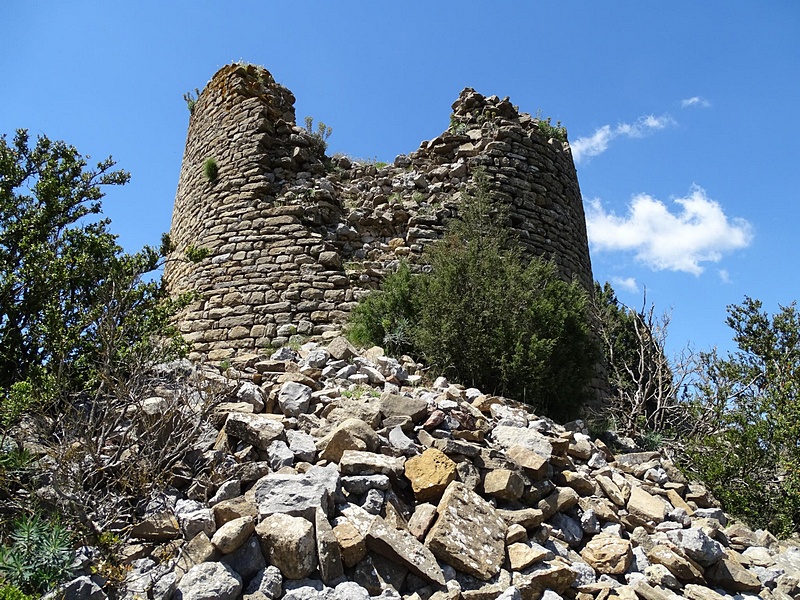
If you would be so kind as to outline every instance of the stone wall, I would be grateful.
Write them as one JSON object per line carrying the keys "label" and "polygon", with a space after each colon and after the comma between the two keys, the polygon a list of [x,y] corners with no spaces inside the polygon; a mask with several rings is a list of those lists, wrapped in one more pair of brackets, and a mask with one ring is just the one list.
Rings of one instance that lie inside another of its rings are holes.
{"label": "stone wall", "polygon": [[[180,328],[199,354],[216,361],[284,342],[293,334],[318,334],[341,325],[361,294],[379,283],[383,275],[402,259],[421,264],[425,245],[441,237],[447,219],[457,214],[459,196],[469,187],[474,170],[481,165],[488,175],[494,199],[510,204],[510,222],[528,254],[554,259],[564,277],[576,277],[589,290],[593,282],[581,195],[568,143],[547,136],[539,120],[517,110],[507,98],[485,97],[467,87],[453,105],[449,129],[389,165],[361,164],[344,157],[327,158],[315,137],[296,124],[291,91],[277,84],[266,69],[250,65],[229,65],[219,70],[199,96],[192,112],[172,222],[176,253],[165,269],[165,280],[173,292],[196,290],[201,297],[181,315]],[[179,259],[189,245],[207,248],[211,254],[197,265]],[[214,158],[220,170],[213,182],[204,175],[203,163]]]}

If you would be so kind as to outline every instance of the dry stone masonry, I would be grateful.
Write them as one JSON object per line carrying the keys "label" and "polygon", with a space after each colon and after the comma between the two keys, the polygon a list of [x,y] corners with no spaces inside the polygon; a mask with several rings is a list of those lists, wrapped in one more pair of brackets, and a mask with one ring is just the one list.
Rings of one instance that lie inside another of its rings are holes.
{"label": "dry stone masonry", "polygon": [[[780,541],[766,531],[754,531],[726,516],[702,486],[692,483],[660,452],[645,452],[614,436],[590,437],[580,421],[562,426],[531,413],[529,407],[440,379],[427,387],[419,385],[416,363],[388,358],[377,347],[359,354],[342,337],[307,343],[296,352],[285,348],[262,360],[235,358],[224,375],[211,366],[177,366],[219,400],[203,435],[195,440],[183,464],[174,470],[166,494],[151,499],[118,559],[129,568],[119,597],[176,600],[224,598],[250,600],[495,600],[638,600],[800,599],[800,549]],[[105,598],[99,577],[88,572],[69,584],[73,598]],[[161,394],[180,393],[171,387],[161,387]]]}
{"label": "dry stone masonry", "polygon": [[[385,273],[403,259],[419,264],[424,246],[442,235],[446,219],[457,214],[459,196],[468,188],[476,167],[485,167],[495,198],[510,205],[511,223],[528,253],[553,259],[564,277],[577,277],[587,289],[593,284],[581,195],[568,143],[544,134],[539,120],[517,110],[507,98],[485,97],[467,87],[452,106],[451,128],[389,165],[361,164],[344,157],[326,158],[318,138],[296,124],[293,95],[261,67],[234,64],[217,71],[193,106],[170,232],[178,250],[165,269],[165,280],[173,292],[196,290],[201,298],[183,313],[179,326],[198,354],[217,361],[285,342],[293,334],[320,334],[341,325],[361,294],[377,285]],[[207,248],[211,254],[198,265],[177,260],[191,246]],[[215,177],[208,177],[203,165],[211,158],[219,169]]]}

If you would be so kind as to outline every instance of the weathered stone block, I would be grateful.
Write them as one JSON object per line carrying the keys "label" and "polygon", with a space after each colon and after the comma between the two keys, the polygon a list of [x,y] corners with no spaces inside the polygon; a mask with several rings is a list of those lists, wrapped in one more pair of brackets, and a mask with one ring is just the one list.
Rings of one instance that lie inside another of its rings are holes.
{"label": "weathered stone block", "polygon": [[452,482],[445,491],[437,509],[439,517],[427,536],[425,542],[437,558],[459,570],[485,581],[498,573],[505,559],[505,535],[507,526],[489,503],[459,482]]}
{"label": "weathered stone block", "polygon": [[276,513],[268,516],[257,526],[255,531],[261,541],[262,551],[270,563],[278,567],[286,578],[293,579],[301,579],[310,575],[317,566],[317,557],[313,523],[301,517],[294,517],[287,514]]}
{"label": "weathered stone block", "polygon": [[428,448],[420,455],[408,459],[405,464],[405,474],[411,483],[417,501],[424,502],[430,500],[438,500],[444,492],[448,485],[456,479],[456,463],[440,451],[434,448]]}

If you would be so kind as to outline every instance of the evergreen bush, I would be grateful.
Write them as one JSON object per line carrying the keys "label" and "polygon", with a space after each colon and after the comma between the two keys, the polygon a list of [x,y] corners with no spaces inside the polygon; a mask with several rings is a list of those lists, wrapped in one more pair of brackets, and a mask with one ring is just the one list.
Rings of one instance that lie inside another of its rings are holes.
{"label": "evergreen bush", "polygon": [[561,280],[554,265],[539,259],[525,261],[507,226],[507,208],[492,201],[485,173],[475,172],[475,193],[463,194],[458,219],[451,220],[446,236],[432,247],[427,256],[432,272],[413,276],[406,266],[385,281],[382,290],[364,299],[353,313],[350,332],[354,342],[386,345],[389,351],[406,350],[420,355],[433,370],[490,393],[504,394],[530,404],[540,411],[559,420],[575,417],[585,401],[597,354],[587,318],[588,295],[578,283]]}
{"label": "evergreen bush", "polygon": [[400,355],[414,350],[413,325],[416,318],[416,310],[414,306],[414,291],[418,277],[413,275],[408,264],[403,262],[396,271],[385,278],[380,289],[364,297],[355,308],[351,316],[348,338],[357,345],[380,345],[392,355]]}

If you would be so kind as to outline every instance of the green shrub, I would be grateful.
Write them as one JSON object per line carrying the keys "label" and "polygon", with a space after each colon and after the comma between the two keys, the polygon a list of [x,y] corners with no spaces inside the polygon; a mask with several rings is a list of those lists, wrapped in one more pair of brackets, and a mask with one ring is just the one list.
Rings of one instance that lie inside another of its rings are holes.
{"label": "green shrub", "polygon": [[22,486],[21,482],[31,470],[35,460],[35,456],[24,448],[20,448],[0,432],[0,497],[7,498]]}
{"label": "green shrub", "polygon": [[800,530],[800,380],[800,316],[794,304],[782,308],[775,316],[763,312],[761,301],[746,298],[743,304],[729,307],[728,325],[734,330],[738,350],[723,358],[714,351],[701,354],[702,378],[697,387],[698,410],[711,425],[690,443],[691,466],[728,511],[744,519],[753,527],[769,528],[775,534],[787,536]]}
{"label": "green shrub", "polygon": [[203,171],[204,175],[209,182],[213,182],[217,180],[219,170],[217,162],[214,158],[208,158],[203,165]]}
{"label": "green shrub", "polygon": [[445,253],[435,256],[432,276],[426,279],[418,298],[419,316],[416,344],[425,360],[432,366],[450,377],[488,392],[506,395],[530,404],[544,414],[560,420],[574,419],[587,399],[587,386],[593,372],[596,357],[586,317],[587,300],[585,291],[576,282],[568,283],[560,279],[553,264],[534,259],[525,267],[511,254],[484,249],[478,250],[454,242]]}
{"label": "green shrub", "polygon": [[535,115],[538,122],[538,129],[546,138],[554,138],[563,141],[567,141],[567,132],[566,128],[562,126],[561,121],[558,121],[554,127],[551,122],[551,117],[543,118],[542,111],[540,108]]}
{"label": "green shrub", "polygon": [[389,354],[398,355],[413,351],[413,326],[416,316],[413,300],[414,290],[417,277],[412,274],[408,264],[403,262],[395,272],[387,276],[380,289],[368,295],[360,301],[352,313],[347,333],[350,340],[357,345],[381,345]]}
{"label": "green shrub", "polygon": [[28,593],[44,593],[69,576],[72,559],[71,542],[69,532],[60,523],[47,521],[35,514],[16,520],[12,525],[12,529],[9,535],[10,544],[0,546],[0,573],[6,582],[20,591]]}
{"label": "green shrub", "polygon": [[14,586],[0,584],[0,600],[35,600],[37,596],[25,594],[18,588]]}
{"label": "green shrub", "polygon": [[549,138],[554,138],[563,141],[567,141],[567,129],[561,125],[561,121],[557,121],[557,123],[554,127],[551,123],[551,118],[549,117],[545,120],[539,121],[539,131]]}
{"label": "green shrub", "polygon": [[4,430],[14,423],[34,404],[36,396],[33,386],[29,380],[14,382],[7,390],[0,389],[0,430]]}
{"label": "green shrub", "polygon": [[366,297],[353,312],[350,338],[361,344],[383,344],[389,352],[409,352],[419,354],[433,370],[485,391],[512,396],[559,420],[575,417],[587,397],[587,386],[593,373],[597,355],[587,319],[588,295],[577,282],[564,282],[553,264],[537,259],[525,262],[506,225],[507,209],[491,201],[487,179],[479,170],[475,175],[476,193],[462,195],[459,219],[451,221],[446,237],[434,244],[427,257],[432,269],[429,274],[412,275],[406,265],[385,281],[380,291]]}
{"label": "green shrub", "polygon": [[453,113],[451,113],[450,118],[450,123],[448,129],[449,132],[458,135],[466,133],[467,128],[466,124],[460,121],[458,117]]}

